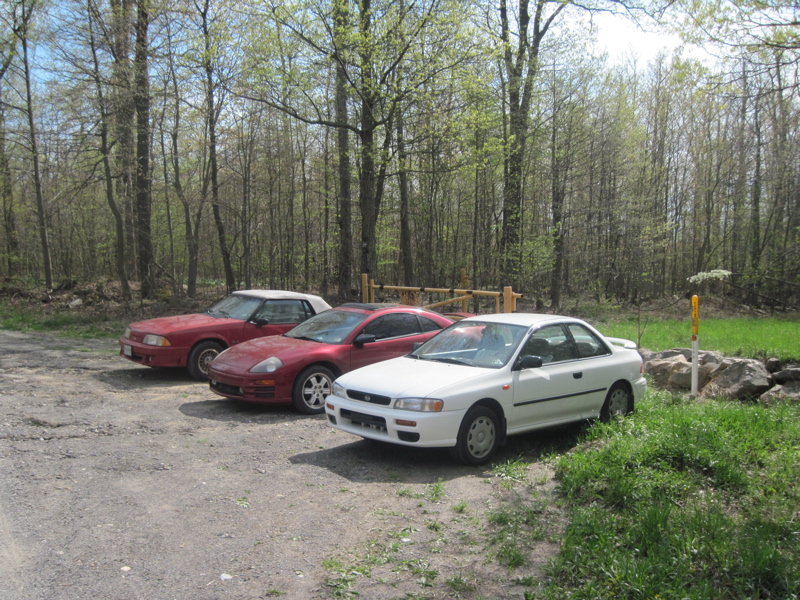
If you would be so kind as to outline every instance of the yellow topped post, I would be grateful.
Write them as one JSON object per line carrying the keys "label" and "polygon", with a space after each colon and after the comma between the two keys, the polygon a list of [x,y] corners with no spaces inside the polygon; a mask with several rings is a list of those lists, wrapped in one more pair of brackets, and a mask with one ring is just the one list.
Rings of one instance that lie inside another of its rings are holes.
{"label": "yellow topped post", "polygon": [[699,343],[698,339],[699,331],[699,296],[693,295],[691,300],[692,310],[692,359],[691,382],[691,397],[697,397],[698,393],[698,363]]}

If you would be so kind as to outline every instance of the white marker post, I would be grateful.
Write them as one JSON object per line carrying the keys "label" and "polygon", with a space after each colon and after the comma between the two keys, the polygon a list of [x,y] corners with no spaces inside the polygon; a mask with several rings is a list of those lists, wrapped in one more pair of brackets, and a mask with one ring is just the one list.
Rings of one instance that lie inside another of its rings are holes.
{"label": "white marker post", "polygon": [[698,394],[698,351],[699,344],[698,340],[699,326],[699,297],[695,295],[691,298],[692,308],[692,359],[691,382],[691,397],[696,398]]}

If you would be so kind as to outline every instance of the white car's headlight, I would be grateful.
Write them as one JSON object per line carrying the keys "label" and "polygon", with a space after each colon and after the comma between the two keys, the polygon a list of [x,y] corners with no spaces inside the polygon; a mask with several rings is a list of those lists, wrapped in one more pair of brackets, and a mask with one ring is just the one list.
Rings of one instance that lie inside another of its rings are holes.
{"label": "white car's headlight", "polygon": [[278,358],[273,356],[264,360],[256,365],[252,368],[250,370],[251,373],[270,373],[274,372],[278,369],[283,366],[283,362]]}
{"label": "white car's headlight", "polygon": [[126,338],[130,338],[131,332],[130,328],[128,327],[126,327],[124,331],[123,337]]}
{"label": "white car's headlight", "polygon": [[443,409],[444,403],[442,399],[418,398],[400,398],[395,401],[394,407],[395,409],[421,412],[439,412]]}
{"label": "white car's headlight", "polygon": [[347,393],[345,388],[340,384],[334,381],[331,394],[338,397],[345,398],[347,397]]}
{"label": "white car's headlight", "polygon": [[153,334],[146,334],[143,339],[143,344],[148,345],[165,347],[171,345],[168,339],[162,336]]}

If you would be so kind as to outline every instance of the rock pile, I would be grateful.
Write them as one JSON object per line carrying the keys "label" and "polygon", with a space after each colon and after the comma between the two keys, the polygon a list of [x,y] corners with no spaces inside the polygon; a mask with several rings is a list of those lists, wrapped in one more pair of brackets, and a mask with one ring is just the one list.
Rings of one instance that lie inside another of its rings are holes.
{"label": "rock pile", "polygon": [[[752,359],[723,357],[719,352],[701,351],[698,355],[698,383],[699,397],[757,401],[770,405],[785,401],[800,401],[800,366],[790,365],[784,366],[776,359],[770,359],[765,362]],[[691,390],[691,349],[679,348],[655,353],[644,349],[639,350],[645,362],[645,372],[651,376],[654,386],[677,391]]]}

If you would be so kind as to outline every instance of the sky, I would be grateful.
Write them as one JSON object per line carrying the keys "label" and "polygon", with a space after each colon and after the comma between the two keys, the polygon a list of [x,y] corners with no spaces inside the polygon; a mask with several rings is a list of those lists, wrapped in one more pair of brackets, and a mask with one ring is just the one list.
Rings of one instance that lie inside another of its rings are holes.
{"label": "sky", "polygon": [[[655,25],[648,27],[649,31],[642,30],[625,17],[606,13],[594,15],[594,23],[597,28],[597,38],[598,48],[605,48],[609,55],[610,64],[617,64],[628,61],[632,57],[636,59],[638,66],[644,67],[663,50],[669,52],[681,46],[683,42],[678,35],[671,33],[657,33]],[[694,47],[687,47],[683,55],[700,57],[703,53],[701,49]]]}

